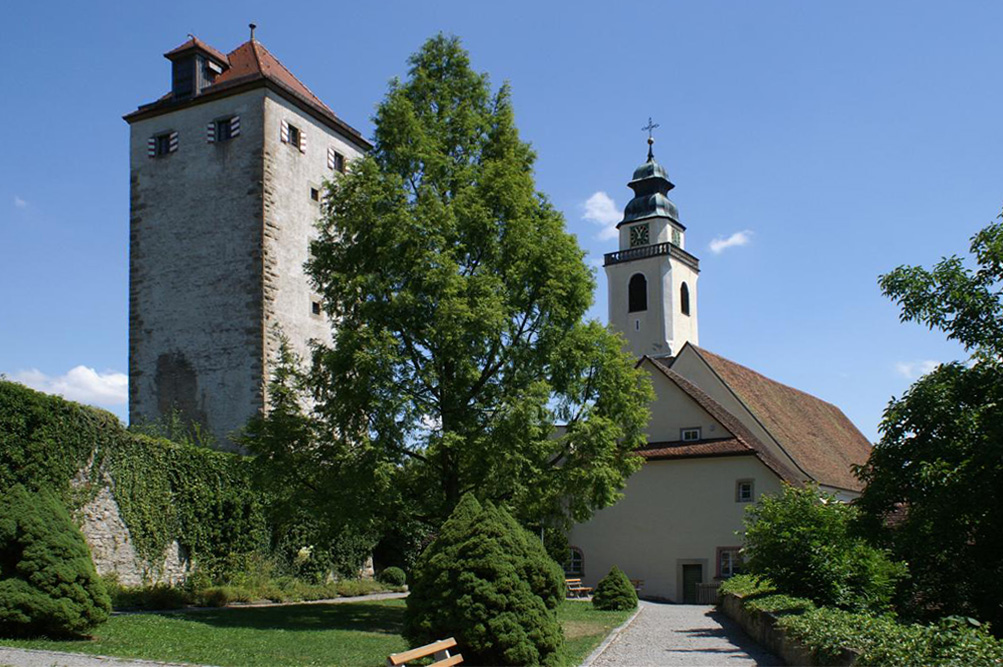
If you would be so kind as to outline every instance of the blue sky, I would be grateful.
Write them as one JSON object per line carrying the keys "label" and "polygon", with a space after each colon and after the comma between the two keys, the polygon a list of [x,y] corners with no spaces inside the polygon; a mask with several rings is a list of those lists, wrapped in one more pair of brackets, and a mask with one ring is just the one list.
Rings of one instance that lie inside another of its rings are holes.
{"label": "blue sky", "polygon": [[[44,3],[16,1],[5,4],[5,34],[0,43],[0,317],[0,374],[126,415],[124,373],[127,369],[128,127],[120,116],[168,90],[170,69],[162,54],[184,41],[190,31],[225,52],[247,39],[249,21],[258,23],[257,38],[346,121],[371,136],[371,116],[392,77],[405,74],[407,56],[438,30],[461,36],[476,68],[512,85],[518,126],[538,152],[537,183],[560,210],[594,263],[616,246],[603,232],[604,194],[621,210],[628,200],[627,179],[646,154],[643,126],[650,115],[658,122],[656,155],[678,187],[671,194],[688,229],[686,248],[701,258],[699,305],[701,346],[839,405],[872,440],[886,403],[932,363],[964,357],[942,334],[899,322],[897,308],[878,293],[877,276],[903,263],[930,265],[942,256],[966,251],[969,237],[993,219],[1003,202],[1003,125],[1000,121],[1003,4],[895,2],[487,3],[466,2],[300,3],[294,2]],[[606,320],[605,280],[600,269],[594,316]],[[713,253],[711,243],[729,238],[739,241]]]}

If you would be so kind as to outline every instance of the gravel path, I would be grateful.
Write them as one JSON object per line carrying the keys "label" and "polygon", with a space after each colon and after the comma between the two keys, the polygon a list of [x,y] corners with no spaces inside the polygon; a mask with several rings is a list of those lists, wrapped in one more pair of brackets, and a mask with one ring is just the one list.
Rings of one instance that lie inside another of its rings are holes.
{"label": "gravel path", "polygon": [[74,653],[8,648],[0,646],[0,667],[14,666],[21,667],[139,667],[172,666],[180,665],[180,663],[170,663],[123,659]]}
{"label": "gravel path", "polygon": [[678,665],[707,666],[784,665],[782,661],[758,645],[739,627],[712,606],[664,604],[641,601],[641,612],[632,622],[589,667],[629,667]]}

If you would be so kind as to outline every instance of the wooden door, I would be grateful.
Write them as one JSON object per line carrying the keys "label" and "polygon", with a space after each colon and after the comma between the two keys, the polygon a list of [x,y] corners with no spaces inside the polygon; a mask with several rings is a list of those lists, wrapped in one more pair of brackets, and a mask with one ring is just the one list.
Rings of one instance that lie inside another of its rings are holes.
{"label": "wooden door", "polygon": [[702,564],[682,564],[683,572],[683,603],[688,604],[698,604],[698,584],[702,582]]}

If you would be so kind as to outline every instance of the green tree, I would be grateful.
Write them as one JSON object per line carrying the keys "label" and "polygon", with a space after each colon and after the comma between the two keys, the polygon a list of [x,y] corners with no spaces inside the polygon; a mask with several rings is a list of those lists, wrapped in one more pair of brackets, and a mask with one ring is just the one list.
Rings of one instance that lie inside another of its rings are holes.
{"label": "green tree", "polygon": [[882,436],[866,465],[857,470],[866,487],[858,504],[863,511],[869,532],[910,564],[914,610],[925,615],[962,614],[992,622],[995,633],[1003,630],[1003,560],[999,556],[1003,547],[1003,305],[1003,223],[991,224],[971,238],[971,260],[951,256],[929,269],[904,265],[879,278],[882,291],[902,307],[901,320],[922,323],[961,343],[971,356],[967,363],[944,364],[915,383],[901,398],[891,400],[881,425]]}
{"label": "green tree", "polygon": [[387,473],[407,512],[434,525],[442,523],[465,492],[506,504],[524,523],[580,520],[615,501],[627,477],[640,465],[633,451],[643,444],[652,389],[622,347],[622,340],[598,323],[583,319],[592,299],[595,280],[573,235],[565,231],[562,216],[533,185],[534,153],[516,130],[508,85],[492,93],[487,76],[474,72],[457,38],[433,37],[411,58],[407,81],[393,81],[375,116],[375,149],[328,186],[323,216],[308,269],[333,324],[333,344],[316,348],[309,380],[323,432],[345,439],[334,458]]}
{"label": "green tree", "polygon": [[451,636],[455,637],[467,663],[489,665],[527,665],[554,664],[563,639],[555,609],[560,598],[554,590],[564,591],[560,570],[547,556],[541,545],[504,511],[487,502],[483,507],[472,494],[466,494],[442,527],[436,539],[421,556],[410,576],[404,634],[413,647]]}
{"label": "green tree", "polygon": [[97,575],[84,538],[59,500],[50,491],[42,490],[31,494],[20,484],[5,490],[0,499],[0,636],[22,636],[33,635],[70,636],[84,634],[108,619],[111,607],[109,597],[101,580]]}
{"label": "green tree", "polygon": [[878,611],[889,608],[897,584],[906,574],[905,566],[889,559],[886,552],[870,545],[853,531],[857,510],[812,486],[800,488],[786,485],[781,496],[767,495],[746,511],[744,558],[750,573],[768,578],[785,594],[809,599],[821,605],[833,605],[853,609],[863,607]]}

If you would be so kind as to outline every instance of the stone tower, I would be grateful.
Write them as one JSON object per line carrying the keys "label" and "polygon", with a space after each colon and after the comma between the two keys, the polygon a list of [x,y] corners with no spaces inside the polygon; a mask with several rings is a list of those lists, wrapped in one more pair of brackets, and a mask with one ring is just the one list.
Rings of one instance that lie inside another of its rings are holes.
{"label": "stone tower", "polygon": [[648,160],[636,169],[628,185],[635,194],[626,207],[623,220],[616,225],[619,232],[619,251],[604,255],[608,289],[609,323],[626,336],[631,350],[637,356],[663,357],[676,354],[687,341],[698,344],[697,306],[697,281],[699,273],[699,259],[684,250],[686,229],[680,222],[677,208],[666,196],[673,187],[664,168],[655,161],[653,154],[653,139],[649,136]]}
{"label": "stone tower", "polygon": [[221,448],[235,448],[228,437],[265,406],[265,392],[281,329],[297,352],[306,356],[310,339],[330,340],[330,328],[303,268],[320,209],[323,181],[335,178],[347,163],[372,147],[358,132],[339,118],[255,39],[252,26],[251,39],[225,55],[194,37],[165,55],[172,65],[171,91],[124,117],[130,126],[130,261],[129,408],[131,423],[150,421],[176,408],[214,436]]}

